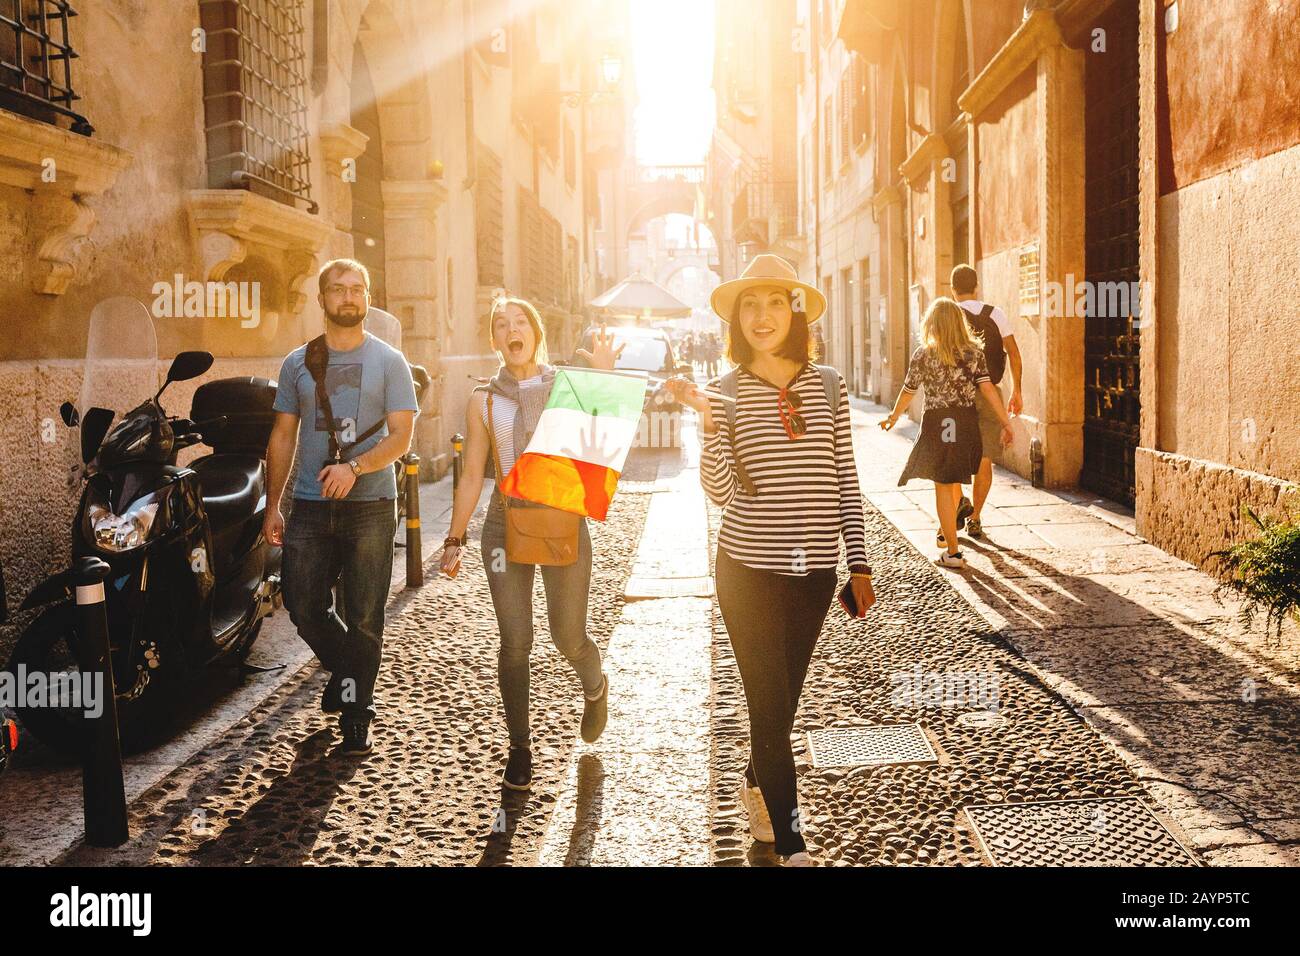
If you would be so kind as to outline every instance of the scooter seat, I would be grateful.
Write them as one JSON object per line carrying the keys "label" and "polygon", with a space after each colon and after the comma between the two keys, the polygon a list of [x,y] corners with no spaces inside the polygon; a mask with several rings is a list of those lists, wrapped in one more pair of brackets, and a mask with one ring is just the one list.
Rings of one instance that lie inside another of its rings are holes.
{"label": "scooter seat", "polygon": [[198,474],[201,496],[213,535],[242,524],[253,518],[265,490],[265,473],[263,461],[257,455],[226,453],[209,455],[192,461],[190,467]]}

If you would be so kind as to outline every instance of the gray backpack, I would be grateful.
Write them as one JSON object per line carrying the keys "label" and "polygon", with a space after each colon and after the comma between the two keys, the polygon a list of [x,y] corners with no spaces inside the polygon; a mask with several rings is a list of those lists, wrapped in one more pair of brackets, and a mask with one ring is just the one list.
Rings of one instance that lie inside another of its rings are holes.
{"label": "gray backpack", "polygon": [[[730,446],[740,485],[746,494],[752,497],[758,494],[757,486],[747,472],[737,452],[735,440],[736,399],[738,392],[738,369],[734,368],[719,378],[719,391],[732,400],[724,402]],[[840,375],[834,367],[827,365],[815,365],[821,377],[827,402],[834,418],[838,405],[838,398]]]}

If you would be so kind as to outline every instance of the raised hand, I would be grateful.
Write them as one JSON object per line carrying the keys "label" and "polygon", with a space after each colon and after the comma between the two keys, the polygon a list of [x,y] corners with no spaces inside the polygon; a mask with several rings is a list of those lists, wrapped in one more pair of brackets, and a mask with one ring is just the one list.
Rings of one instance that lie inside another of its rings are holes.
{"label": "raised hand", "polygon": [[574,352],[583,358],[594,368],[604,370],[613,370],[617,359],[626,346],[626,342],[614,349],[614,335],[607,332],[606,324],[602,323],[600,329],[594,333],[593,346],[591,351],[579,348]]}

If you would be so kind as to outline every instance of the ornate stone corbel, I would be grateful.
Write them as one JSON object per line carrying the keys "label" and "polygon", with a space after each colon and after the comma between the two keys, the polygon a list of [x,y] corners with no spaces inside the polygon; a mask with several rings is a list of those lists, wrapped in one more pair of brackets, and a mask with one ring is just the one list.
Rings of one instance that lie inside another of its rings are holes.
{"label": "ornate stone corbel", "polygon": [[248,255],[247,243],[227,233],[215,232],[207,232],[202,235],[199,248],[203,281],[221,281],[229,269],[242,262]]}
{"label": "ornate stone corbel", "polygon": [[303,291],[303,284],[318,273],[321,263],[319,255],[297,249],[284,255],[285,273],[287,279],[286,302],[290,313],[297,314],[304,308],[308,301],[310,293]]}
{"label": "ornate stone corbel", "polygon": [[246,190],[191,190],[187,203],[191,229],[205,281],[221,281],[230,269],[251,256],[263,258],[276,271],[278,280],[284,282],[285,302],[291,314],[298,314],[306,304],[306,296],[300,288],[305,278],[315,270],[317,258],[334,230],[330,223],[317,216]]}
{"label": "ornate stone corbel", "polygon": [[129,153],[107,143],[0,109],[0,183],[32,193],[30,216],[33,231],[38,233],[32,270],[32,287],[37,294],[63,295],[76,274],[76,246],[88,237],[95,222],[95,213],[84,201],[111,188],[132,157]]}
{"label": "ornate stone corbel", "polygon": [[75,273],[74,259],[76,245],[88,237],[96,219],[94,211],[74,196],[51,190],[37,190],[32,201],[32,220],[45,232],[37,247],[32,287],[39,294],[59,295],[65,292]]}

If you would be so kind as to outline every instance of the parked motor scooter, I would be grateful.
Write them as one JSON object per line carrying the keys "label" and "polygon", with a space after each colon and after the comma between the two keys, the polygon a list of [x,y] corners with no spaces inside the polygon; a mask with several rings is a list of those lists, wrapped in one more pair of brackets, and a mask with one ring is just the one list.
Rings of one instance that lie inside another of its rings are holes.
{"label": "parked motor scooter", "polygon": [[[8,765],[12,754],[18,748],[18,732],[17,723],[2,710],[0,710],[0,775],[4,772]],[[0,624],[7,623],[8,618],[7,609],[7,600],[3,567],[0,565]]]}
{"label": "parked motor scooter", "polygon": [[[279,604],[280,548],[271,546],[261,534],[265,507],[265,451],[274,418],[275,382],[259,378],[226,378],[207,382],[194,392],[190,419],[167,415],[159,399],[169,384],[202,376],[214,362],[210,352],[188,351],[177,354],[160,389],[110,427],[115,412],[89,401],[87,390],[120,394],[126,388],[157,384],[152,322],[143,305],[131,299],[113,299],[97,307],[93,316],[80,413],[69,401],[60,410],[66,425],[79,428],[85,481],[71,530],[71,564],[88,554],[107,562],[112,570],[105,581],[105,598],[120,735],[126,749],[155,738],[175,708],[178,692],[209,666],[243,663],[267,617]],[[77,670],[78,623],[72,570],[64,570],[36,586],[21,609],[45,608],[18,640],[6,669],[49,674]],[[82,709],[57,706],[15,707],[24,727],[56,750],[75,751],[82,741]],[[214,450],[183,467],[176,464],[179,451],[202,442]],[[130,342],[130,359],[111,356],[118,342]]]}

